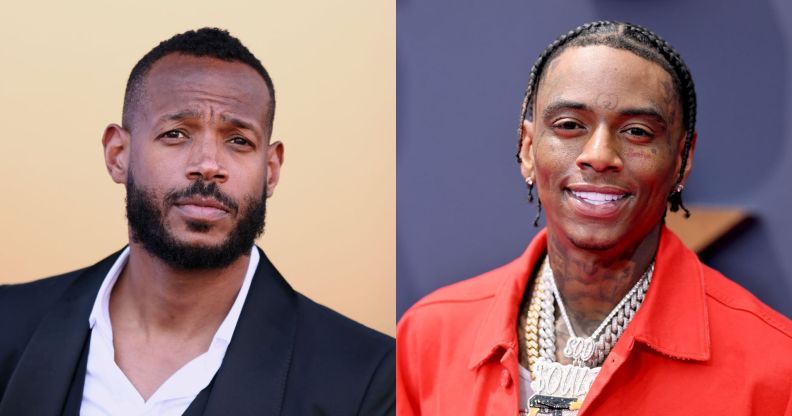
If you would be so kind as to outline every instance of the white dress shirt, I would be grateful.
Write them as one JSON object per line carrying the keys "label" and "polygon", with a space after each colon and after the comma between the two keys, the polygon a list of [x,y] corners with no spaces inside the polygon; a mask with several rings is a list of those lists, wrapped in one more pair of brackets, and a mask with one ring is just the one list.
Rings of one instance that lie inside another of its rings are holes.
{"label": "white dress shirt", "polygon": [[171,375],[148,400],[144,401],[140,394],[114,361],[113,333],[109,312],[109,300],[112,289],[128,259],[129,247],[123,251],[106,276],[100,288],[89,318],[89,324],[92,329],[90,337],[90,345],[80,414],[84,416],[129,415],[154,415],[173,416],[182,415],[200,391],[208,385],[220,367],[238,320],[259,260],[258,251],[255,246],[251,250],[250,261],[242,286],[231,308],[215,334],[208,351],[198,356]]}

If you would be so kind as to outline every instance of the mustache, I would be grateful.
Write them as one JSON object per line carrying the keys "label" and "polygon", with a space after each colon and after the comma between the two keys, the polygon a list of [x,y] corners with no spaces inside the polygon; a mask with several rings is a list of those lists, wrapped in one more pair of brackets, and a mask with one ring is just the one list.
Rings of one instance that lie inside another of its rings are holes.
{"label": "mustache", "polygon": [[207,183],[201,179],[198,179],[189,186],[182,189],[169,191],[164,198],[164,202],[169,205],[173,205],[182,199],[196,196],[211,197],[220,203],[231,212],[235,214],[239,211],[239,204],[232,198],[221,191],[215,182]]}

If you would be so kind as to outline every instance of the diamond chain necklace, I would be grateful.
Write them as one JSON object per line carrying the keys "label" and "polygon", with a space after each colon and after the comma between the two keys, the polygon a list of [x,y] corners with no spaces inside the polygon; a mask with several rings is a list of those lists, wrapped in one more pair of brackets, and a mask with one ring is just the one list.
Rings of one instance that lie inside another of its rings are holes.
{"label": "diamond chain necklace", "polygon": [[[601,370],[601,364],[622,334],[643,302],[651,280],[654,268],[653,261],[643,275],[614,308],[589,337],[579,337],[575,334],[559,292],[549,262],[549,256],[545,256],[541,266],[528,307],[523,310],[525,353],[531,374],[531,387],[533,394],[528,401],[528,408],[520,409],[520,415],[537,415],[541,410],[555,409],[557,414],[576,414],[581,407],[591,386]],[[573,364],[561,364],[555,361],[555,304],[559,305],[560,313],[570,334],[563,354],[573,360]],[[565,413],[561,409],[572,411]]]}
{"label": "diamond chain necklace", "polygon": [[[581,337],[576,335],[564,305],[553,274],[548,256],[542,270],[542,277],[547,281],[559,307],[561,315],[570,334],[563,352],[564,356],[573,360],[574,365],[582,366],[594,356],[598,346],[598,338],[601,332],[609,325],[616,314],[621,311],[627,302],[634,308],[622,324],[624,328],[642,302],[652,277],[654,266],[653,260],[642,276],[600,324],[598,328],[588,337]],[[614,339],[611,344],[616,344]],[[601,339],[599,343],[603,343]]]}

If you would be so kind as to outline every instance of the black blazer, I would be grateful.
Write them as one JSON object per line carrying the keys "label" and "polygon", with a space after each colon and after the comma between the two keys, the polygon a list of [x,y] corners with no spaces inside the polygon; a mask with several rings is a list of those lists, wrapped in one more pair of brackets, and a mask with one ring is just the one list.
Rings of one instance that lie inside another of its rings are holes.
{"label": "black blazer", "polygon": [[[261,258],[225,358],[213,381],[192,403],[184,415],[395,415],[395,345],[393,339],[361,325],[295,292],[260,250]],[[120,252],[88,268],[58,276],[25,284],[0,286],[0,416],[77,414],[81,402],[90,332],[88,318],[101,283]]]}

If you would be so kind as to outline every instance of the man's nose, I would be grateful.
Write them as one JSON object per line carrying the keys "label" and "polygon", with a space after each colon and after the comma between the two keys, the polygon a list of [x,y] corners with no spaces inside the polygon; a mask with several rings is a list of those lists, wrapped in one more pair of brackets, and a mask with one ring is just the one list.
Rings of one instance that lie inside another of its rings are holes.
{"label": "man's nose", "polygon": [[190,155],[186,173],[189,179],[194,180],[200,178],[205,181],[224,182],[228,177],[228,173],[223,163],[222,145],[215,137],[207,136],[194,141],[190,150]]}
{"label": "man's nose", "polygon": [[576,161],[577,166],[583,170],[588,169],[592,169],[597,172],[616,171],[622,170],[623,166],[623,162],[620,156],[620,151],[617,133],[611,131],[607,126],[598,126],[594,131],[587,139]]}

